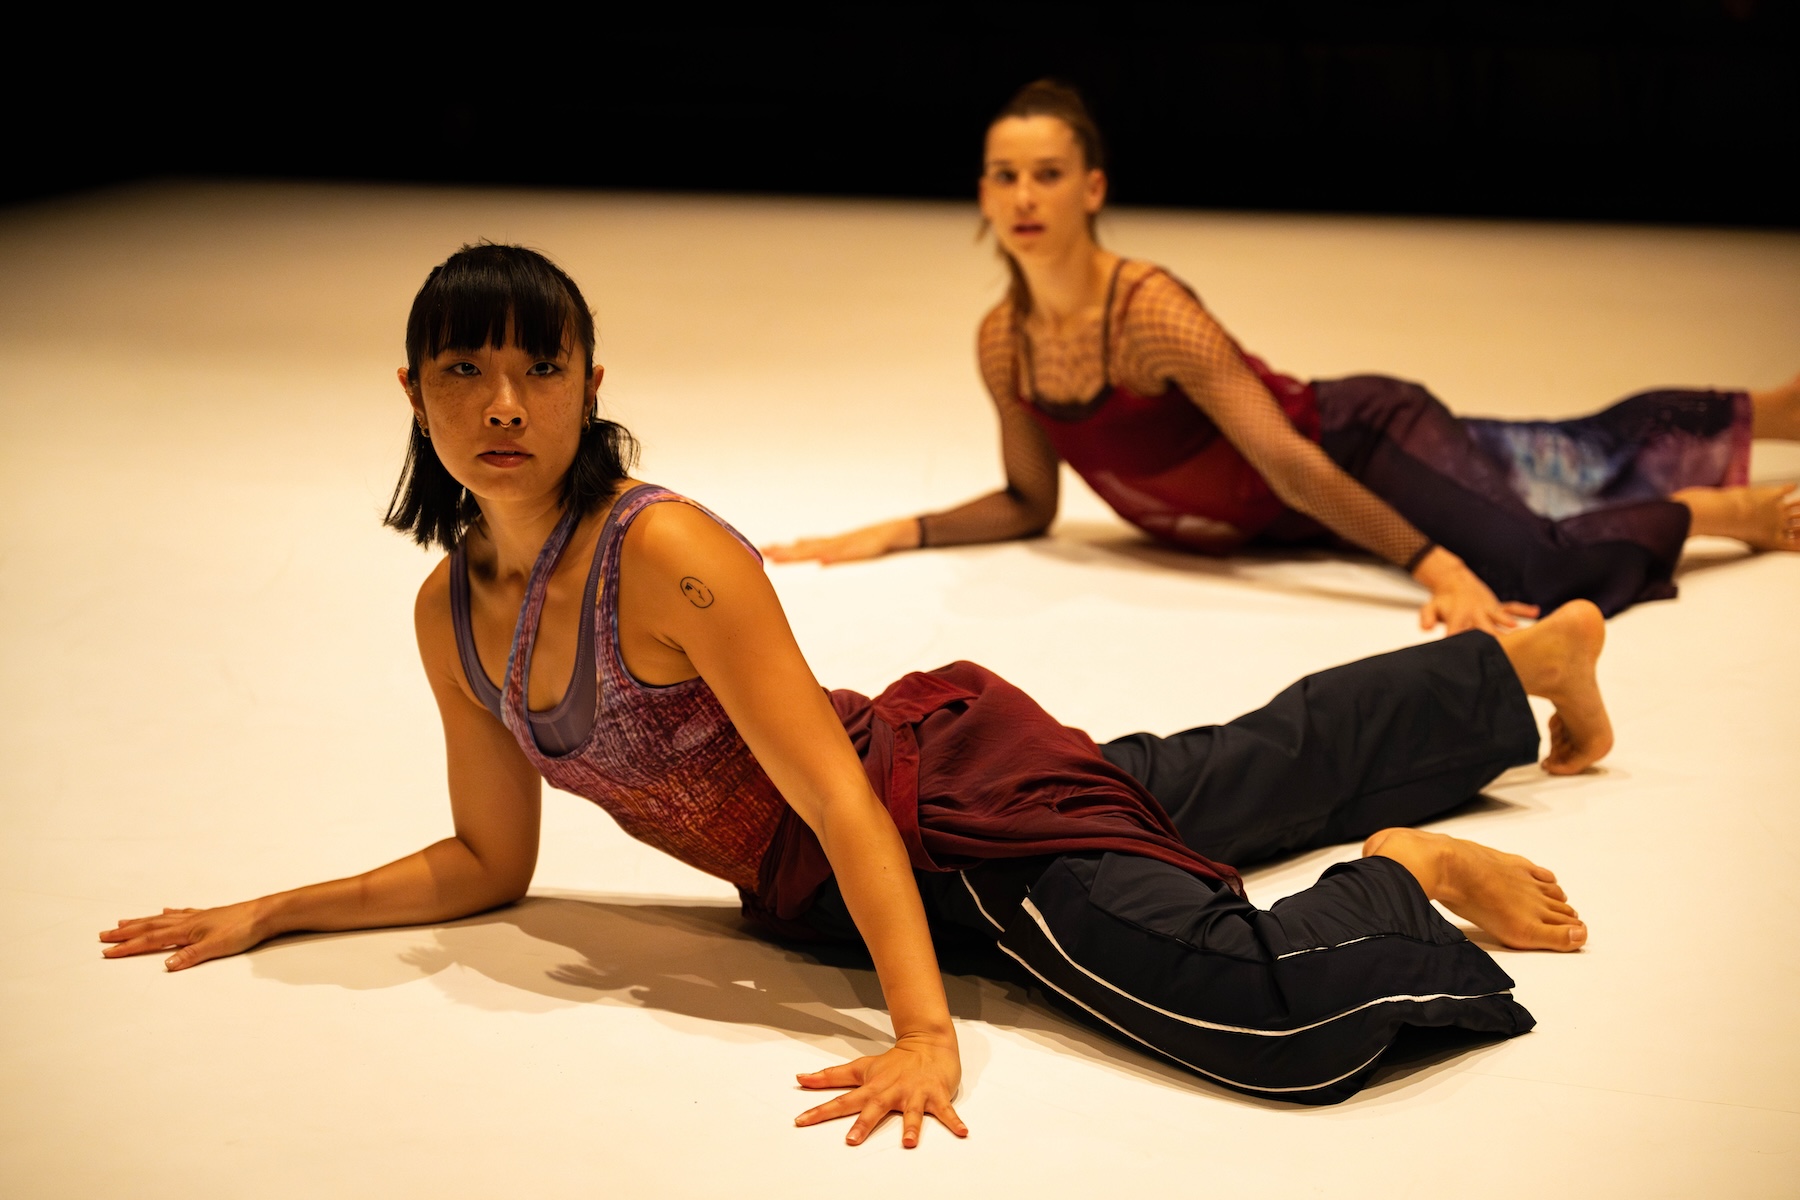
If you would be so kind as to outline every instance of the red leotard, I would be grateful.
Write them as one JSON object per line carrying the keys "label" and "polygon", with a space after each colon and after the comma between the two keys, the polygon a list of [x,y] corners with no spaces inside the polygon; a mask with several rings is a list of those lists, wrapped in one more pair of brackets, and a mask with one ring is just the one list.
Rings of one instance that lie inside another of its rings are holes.
{"label": "red leotard", "polygon": [[[1092,401],[1078,406],[1046,406],[1022,395],[1019,399],[1046,434],[1058,454],[1121,516],[1154,537],[1189,549],[1216,550],[1220,540],[1205,522],[1225,522],[1247,537],[1265,530],[1286,508],[1255,469],[1180,388],[1172,383],[1160,395],[1144,397],[1121,385],[1110,385]],[[1244,361],[1270,391],[1295,427],[1311,441],[1319,440],[1319,419],[1313,385],[1272,370],[1261,359],[1240,351]]]}

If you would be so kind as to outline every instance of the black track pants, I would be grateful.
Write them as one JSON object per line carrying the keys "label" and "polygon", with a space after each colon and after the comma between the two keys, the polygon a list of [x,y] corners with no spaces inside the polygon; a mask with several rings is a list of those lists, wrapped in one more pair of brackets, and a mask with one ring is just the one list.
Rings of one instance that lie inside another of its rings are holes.
{"label": "black track pants", "polygon": [[[1113,852],[1025,862],[1000,861],[964,872],[917,873],[933,926],[983,934],[1064,1002],[1122,1038],[1238,1091],[1301,1103],[1335,1103],[1355,1093],[1403,1026],[1452,1027],[1505,1037],[1529,1030],[1534,1018],[1510,997],[1512,982],[1496,963],[1435,911],[1409,871],[1381,856],[1333,866],[1314,886],[1263,911],[1224,888],[1155,860]],[[1494,638],[1466,634],[1310,675],[1261,709],[1230,723],[1162,738],[1140,733],[1108,744],[1105,755],[1145,782],[1196,849],[1216,858],[1241,861],[1361,837],[1382,827],[1419,821],[1463,803],[1501,770],[1535,757],[1537,734],[1521,687]],[[855,935],[835,887],[826,888],[811,919],[822,932]]]}
{"label": "black track pants", "polygon": [[1467,633],[1319,672],[1290,686],[1265,706],[1222,726],[1205,726],[1167,737],[1138,732],[1103,745],[1102,755],[1140,781],[1168,812],[1187,844],[1216,861],[1242,866],[1290,852],[1365,838],[1380,828],[1417,824],[1468,800],[1505,768],[1534,760],[1538,742],[1536,726],[1517,676],[1495,640],[1484,633]]}

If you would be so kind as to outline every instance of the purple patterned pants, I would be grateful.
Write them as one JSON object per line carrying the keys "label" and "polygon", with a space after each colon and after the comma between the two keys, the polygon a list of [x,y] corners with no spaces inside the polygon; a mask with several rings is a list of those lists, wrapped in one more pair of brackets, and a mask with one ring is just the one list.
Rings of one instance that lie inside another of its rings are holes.
{"label": "purple patterned pants", "polygon": [[1668,495],[1684,487],[1740,485],[1747,482],[1752,408],[1745,392],[1666,390],[1639,393],[1591,416],[1563,421],[1507,421],[1456,417],[1418,384],[1379,375],[1316,382],[1322,427],[1321,445],[1337,463],[1434,540],[1462,558],[1503,600],[1517,600],[1551,609],[1573,598],[1589,598],[1610,616],[1637,602],[1674,597],[1672,574],[1688,532],[1691,513]]}

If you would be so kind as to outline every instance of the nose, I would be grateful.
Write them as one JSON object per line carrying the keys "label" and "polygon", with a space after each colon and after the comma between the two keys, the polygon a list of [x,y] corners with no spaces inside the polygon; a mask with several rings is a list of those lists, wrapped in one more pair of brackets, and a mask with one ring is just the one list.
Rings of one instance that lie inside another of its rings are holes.
{"label": "nose", "polygon": [[491,395],[485,416],[486,422],[491,428],[522,429],[526,423],[526,414],[513,381],[506,374],[501,374]]}

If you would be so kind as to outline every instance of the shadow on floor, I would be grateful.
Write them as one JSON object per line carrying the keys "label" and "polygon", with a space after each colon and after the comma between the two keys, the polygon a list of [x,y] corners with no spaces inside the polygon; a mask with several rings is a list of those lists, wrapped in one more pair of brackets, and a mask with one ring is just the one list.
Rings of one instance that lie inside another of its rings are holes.
{"label": "shadow on floor", "polygon": [[1058,521],[1053,534],[1027,543],[1033,552],[1058,561],[1089,566],[1105,566],[1120,570],[1182,575],[1299,597],[1344,600],[1383,607],[1417,609],[1425,593],[1398,574],[1381,570],[1387,565],[1374,556],[1353,548],[1323,549],[1312,546],[1246,546],[1225,557],[1183,551],[1126,531],[1116,523],[1075,520]]}
{"label": "shadow on floor", "polygon": [[1726,539],[1708,537],[1690,541],[1685,547],[1673,573],[1672,579],[1677,585],[1694,575],[1741,562],[1759,553],[1747,545]]}
{"label": "shadow on floor", "polygon": [[[649,902],[569,895],[532,895],[517,905],[442,926],[361,933],[287,936],[249,955],[256,976],[293,985],[331,985],[366,991],[431,978],[456,1001],[501,1011],[537,1011],[583,1003],[626,1005],[716,1023],[724,1040],[747,1026],[775,1031],[817,1046],[825,1059],[877,1053],[891,1044],[887,1031],[855,1014],[884,1007],[876,975],[860,946],[779,944],[749,933],[735,907],[703,902]],[[952,1016],[1017,1032],[1030,1041],[1160,1085],[1259,1107],[1306,1108],[1300,1105],[1242,1097],[1117,1040],[1076,1012],[1071,1020],[990,944],[976,941],[938,946]],[[1386,1091],[1454,1056],[1447,1053],[1384,1064],[1379,1077]],[[982,1063],[965,1061],[965,1077],[972,1083]],[[470,987],[468,971],[492,983]],[[408,941],[396,956],[392,943],[399,937]]]}
{"label": "shadow on floor", "polygon": [[[1426,593],[1395,573],[1379,573],[1387,565],[1377,557],[1350,546],[1323,548],[1311,545],[1290,547],[1250,545],[1224,556],[1185,552],[1126,531],[1114,522],[1067,520],[1057,523],[1054,534],[1028,542],[1033,552],[1062,562],[1127,570],[1171,573],[1299,597],[1324,598],[1384,607],[1417,609]],[[1674,581],[1745,561],[1759,552],[1726,538],[1705,537],[1688,542],[1673,573]]]}

